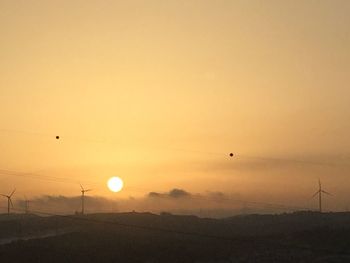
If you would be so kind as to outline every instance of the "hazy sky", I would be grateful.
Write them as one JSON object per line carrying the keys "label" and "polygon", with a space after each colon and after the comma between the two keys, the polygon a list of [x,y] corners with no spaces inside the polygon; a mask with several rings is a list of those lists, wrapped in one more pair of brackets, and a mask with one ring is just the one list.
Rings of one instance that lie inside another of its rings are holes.
{"label": "hazy sky", "polygon": [[[292,203],[314,204],[310,197],[317,189],[317,178],[321,177],[327,190],[336,194],[330,202],[332,208],[344,209],[347,205],[350,169],[350,90],[350,1],[293,1],[176,0],[112,1],[68,1],[0,0],[0,169],[39,175],[69,178],[94,188],[94,194],[107,197],[143,195],[150,191],[165,191],[177,187],[193,192],[220,191],[227,193],[238,193],[245,198]],[[79,185],[10,175],[0,174],[0,193],[8,193],[16,186],[19,197],[46,194],[79,195]],[[111,194],[105,186],[108,177],[119,175],[125,182],[125,189],[118,194]],[[229,152],[237,153],[237,158],[229,158]],[[55,140],[55,135],[61,135],[61,140]]]}

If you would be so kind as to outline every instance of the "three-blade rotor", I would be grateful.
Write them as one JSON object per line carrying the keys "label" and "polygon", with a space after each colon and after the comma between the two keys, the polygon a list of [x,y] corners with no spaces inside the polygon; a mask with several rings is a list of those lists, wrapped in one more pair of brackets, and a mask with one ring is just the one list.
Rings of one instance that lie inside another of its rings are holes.
{"label": "three-blade rotor", "polygon": [[92,189],[84,189],[82,185],[80,184],[82,194],[83,193],[88,192],[88,191],[92,191]]}

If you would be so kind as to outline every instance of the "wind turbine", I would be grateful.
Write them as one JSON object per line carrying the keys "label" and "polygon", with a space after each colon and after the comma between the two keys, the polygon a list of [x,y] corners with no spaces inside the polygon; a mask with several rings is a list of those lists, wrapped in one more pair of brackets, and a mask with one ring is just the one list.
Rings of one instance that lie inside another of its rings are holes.
{"label": "wind turbine", "polygon": [[6,195],[2,194],[0,194],[8,199],[8,216],[10,213],[10,204],[13,208],[13,204],[11,198],[14,193],[16,190],[15,188],[11,193],[10,195]]}
{"label": "wind turbine", "polygon": [[84,215],[85,209],[85,192],[91,191],[93,189],[84,189],[82,185],[80,184],[82,196],[81,195],[82,209],[81,214]]}
{"label": "wind turbine", "polygon": [[319,180],[319,190],[311,197],[315,197],[317,194],[319,198],[319,212],[322,212],[322,193],[329,195],[331,195],[331,194],[323,190],[322,189],[321,182],[319,178],[318,182]]}

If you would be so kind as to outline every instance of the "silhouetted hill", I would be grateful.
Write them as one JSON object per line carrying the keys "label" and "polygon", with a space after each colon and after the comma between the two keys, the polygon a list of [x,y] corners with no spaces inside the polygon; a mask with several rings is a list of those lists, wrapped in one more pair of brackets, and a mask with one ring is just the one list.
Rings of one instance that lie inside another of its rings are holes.
{"label": "silhouetted hill", "polygon": [[0,222],[3,221],[16,220],[24,218],[37,218],[40,217],[34,214],[9,214],[11,215],[5,214],[0,214]]}
{"label": "silhouetted hill", "polygon": [[0,246],[0,262],[350,262],[350,213],[326,213],[304,212],[276,215],[253,215],[239,216],[223,219],[210,219],[193,216],[180,216],[168,214],[159,215],[148,213],[132,213],[75,215],[67,217],[54,216],[50,217],[41,217],[29,215],[8,217],[8,221],[2,218],[0,225],[0,241],[15,237],[21,237],[28,240],[16,240]]}

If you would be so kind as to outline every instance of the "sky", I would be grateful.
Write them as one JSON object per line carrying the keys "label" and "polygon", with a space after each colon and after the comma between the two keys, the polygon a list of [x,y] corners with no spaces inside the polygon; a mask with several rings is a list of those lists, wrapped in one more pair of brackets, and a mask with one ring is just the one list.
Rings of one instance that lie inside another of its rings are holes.
{"label": "sky", "polygon": [[[107,198],[142,198],[150,192],[167,192],[174,188],[183,189],[191,193],[219,192],[249,200],[316,207],[318,203],[310,197],[317,189],[317,179],[321,179],[326,190],[333,193],[334,197],[327,197],[328,208],[334,210],[348,209],[350,178],[350,121],[349,92],[350,74],[350,2],[346,0],[277,1],[177,0],[84,1],[80,0],[42,1],[0,0],[0,192],[6,194],[17,188],[16,198],[39,198],[44,195],[76,196],[80,194],[79,183],[94,189],[91,195]],[[112,176],[120,176],[124,181],[124,189],[116,194],[109,191],[105,182]],[[236,155],[232,158],[228,157],[230,152]]]}

